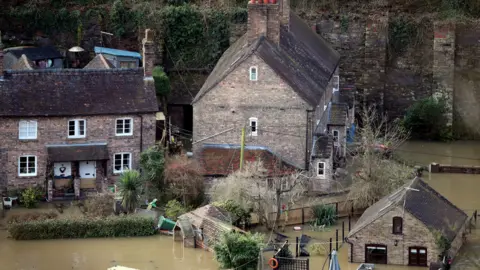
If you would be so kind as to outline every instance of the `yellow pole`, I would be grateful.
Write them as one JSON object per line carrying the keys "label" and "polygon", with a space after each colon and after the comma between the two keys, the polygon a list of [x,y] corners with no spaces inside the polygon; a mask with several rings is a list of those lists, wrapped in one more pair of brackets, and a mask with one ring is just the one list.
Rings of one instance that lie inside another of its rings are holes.
{"label": "yellow pole", "polygon": [[244,155],[245,139],[245,128],[242,128],[241,139],[241,144],[240,161],[240,170],[242,170],[243,166]]}

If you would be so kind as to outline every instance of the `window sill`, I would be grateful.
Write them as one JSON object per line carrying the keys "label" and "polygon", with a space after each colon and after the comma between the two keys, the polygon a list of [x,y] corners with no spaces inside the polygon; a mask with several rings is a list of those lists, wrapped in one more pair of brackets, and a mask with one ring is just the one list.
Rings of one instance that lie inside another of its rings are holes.
{"label": "window sill", "polygon": [[115,134],[115,137],[133,137],[133,134]]}
{"label": "window sill", "polygon": [[21,142],[33,142],[38,141],[38,138],[33,138],[29,139],[31,138],[25,139],[19,139],[21,138],[17,139]]}
{"label": "window sill", "polygon": [[79,137],[75,137],[77,136],[73,137],[68,137],[66,138],[70,140],[71,139],[75,140],[76,139],[85,139],[86,137],[87,136]]}
{"label": "window sill", "polygon": [[21,178],[33,178],[38,176],[38,174],[29,174],[27,175],[19,175],[16,177]]}

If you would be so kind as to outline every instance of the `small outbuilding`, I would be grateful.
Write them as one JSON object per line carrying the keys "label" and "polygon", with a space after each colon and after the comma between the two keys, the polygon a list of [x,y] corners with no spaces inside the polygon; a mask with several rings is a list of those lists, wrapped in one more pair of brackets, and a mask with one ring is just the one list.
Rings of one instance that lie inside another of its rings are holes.
{"label": "small outbuilding", "polygon": [[466,237],[466,231],[469,221],[467,214],[457,207],[419,178],[416,178],[407,184],[368,208],[360,218],[350,232],[346,240],[349,245],[349,261],[357,263],[392,264],[397,265],[423,266],[427,267],[432,263],[439,261],[440,257],[445,256],[452,258],[457,254]]}
{"label": "small outbuilding", "polygon": [[183,241],[185,247],[202,248],[211,251],[213,250],[213,245],[219,241],[222,234],[229,231],[236,230],[234,231],[245,232],[231,224],[231,219],[229,213],[219,208],[212,205],[206,205],[178,217],[174,230],[174,241]]}

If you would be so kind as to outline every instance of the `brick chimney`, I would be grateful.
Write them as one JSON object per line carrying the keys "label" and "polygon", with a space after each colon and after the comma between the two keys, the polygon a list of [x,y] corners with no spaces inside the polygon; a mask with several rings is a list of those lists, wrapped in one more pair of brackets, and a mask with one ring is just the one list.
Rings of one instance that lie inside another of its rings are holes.
{"label": "brick chimney", "polygon": [[247,34],[248,44],[252,44],[254,40],[263,35],[270,41],[278,44],[280,36],[280,25],[288,25],[289,21],[289,0],[268,0],[266,4],[263,0],[250,0],[248,4],[248,23]]}
{"label": "brick chimney", "polygon": [[154,32],[150,29],[146,29],[145,32],[145,36],[143,40],[142,39],[143,49],[143,60],[144,76],[147,77],[152,77],[152,72],[154,67],[155,61],[155,57],[154,36]]}

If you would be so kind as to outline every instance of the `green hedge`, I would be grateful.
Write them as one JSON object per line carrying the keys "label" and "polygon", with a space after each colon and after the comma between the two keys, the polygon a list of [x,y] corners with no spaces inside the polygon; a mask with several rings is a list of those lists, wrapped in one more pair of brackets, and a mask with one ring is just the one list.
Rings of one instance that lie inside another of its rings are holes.
{"label": "green hedge", "polygon": [[69,238],[89,238],[142,236],[155,235],[154,222],[153,218],[141,217],[109,217],[101,219],[91,219],[87,218],[77,219],[52,219],[10,224],[8,230],[12,238],[18,240],[54,239]]}

